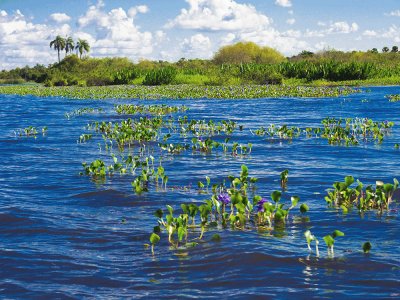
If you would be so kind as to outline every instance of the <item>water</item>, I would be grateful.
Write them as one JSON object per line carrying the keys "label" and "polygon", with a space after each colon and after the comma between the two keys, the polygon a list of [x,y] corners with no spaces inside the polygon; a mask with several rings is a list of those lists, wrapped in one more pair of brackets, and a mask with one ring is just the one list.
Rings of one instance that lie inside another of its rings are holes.
{"label": "water", "polygon": [[[124,298],[257,298],[360,298],[400,298],[400,248],[398,243],[399,221],[398,205],[394,204],[391,211],[380,216],[375,212],[370,212],[361,217],[355,212],[345,215],[327,208],[323,199],[326,189],[348,174],[370,185],[377,180],[389,182],[395,177],[400,178],[400,153],[393,145],[400,142],[400,103],[391,103],[383,96],[400,91],[397,87],[372,88],[370,92],[337,99],[269,99],[234,101],[225,100],[155,101],[146,104],[188,105],[188,118],[203,119],[232,119],[245,126],[232,140],[254,143],[252,155],[246,158],[225,157],[221,154],[205,156],[189,152],[166,159],[163,163],[171,186],[194,186],[208,174],[214,183],[220,182],[230,174],[237,175],[242,164],[248,165],[251,175],[259,178],[258,193],[266,197],[279,186],[279,174],[286,168],[290,170],[287,197],[297,195],[310,206],[309,222],[290,221],[284,232],[268,232],[217,230],[205,233],[204,241],[194,248],[186,251],[169,249],[164,235],[154,258],[145,246],[156,222],[152,212],[169,204],[177,207],[184,202],[200,202],[208,197],[192,191],[151,192],[140,196],[134,195],[130,183],[133,177],[116,175],[104,184],[96,184],[87,177],[79,176],[82,162],[108,156],[99,148],[97,139],[80,145],[76,141],[82,133],[87,133],[84,125],[93,121],[122,119],[113,112],[114,104],[138,101],[81,101],[64,99],[9,96],[0,96],[0,146],[2,162],[0,182],[0,294],[2,298],[78,299],[87,298],[119,299]],[[300,138],[290,142],[273,143],[252,135],[249,130],[274,123],[316,127],[327,116],[340,117],[366,117],[381,121],[390,120],[396,123],[391,135],[380,145],[371,144],[354,147],[329,146],[325,140]],[[308,228],[320,238],[321,257],[309,256],[303,234]],[[335,242],[335,258],[328,258],[322,237],[335,229],[345,232],[345,236]],[[13,130],[30,126],[48,127],[47,137],[16,138]],[[105,109],[105,113],[65,119],[64,113],[87,106]],[[371,241],[373,247],[371,255],[364,255],[360,248],[364,241]],[[218,243],[209,240],[215,231],[221,235],[222,241]]]}

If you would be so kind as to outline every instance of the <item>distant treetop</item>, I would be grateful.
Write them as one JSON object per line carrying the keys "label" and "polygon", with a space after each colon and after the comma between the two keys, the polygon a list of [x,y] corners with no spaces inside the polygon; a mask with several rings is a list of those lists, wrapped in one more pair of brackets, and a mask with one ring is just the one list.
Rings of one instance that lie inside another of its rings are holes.
{"label": "distant treetop", "polygon": [[252,42],[240,42],[233,45],[223,46],[225,47],[220,48],[214,56],[214,62],[218,64],[222,64],[227,63],[231,64],[250,63],[277,63],[287,60],[281,53],[274,49],[269,47],[261,47],[256,44]]}

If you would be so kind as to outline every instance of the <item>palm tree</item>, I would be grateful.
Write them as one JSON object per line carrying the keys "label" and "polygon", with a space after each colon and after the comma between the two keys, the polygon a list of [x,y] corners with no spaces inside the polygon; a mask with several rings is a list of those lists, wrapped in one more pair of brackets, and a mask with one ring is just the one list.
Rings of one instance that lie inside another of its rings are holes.
{"label": "palm tree", "polygon": [[88,53],[90,50],[90,46],[87,40],[80,39],[79,38],[75,48],[77,50],[77,54],[79,51],[80,57],[81,58],[82,58],[82,54],[86,52]]}
{"label": "palm tree", "polygon": [[50,48],[54,48],[58,53],[58,61],[60,64],[60,51],[65,49],[66,43],[65,39],[59,35],[58,34],[54,41],[53,39],[53,41],[50,42]]}
{"label": "palm tree", "polygon": [[70,51],[72,53],[75,47],[75,44],[72,38],[73,37],[69,37],[66,39],[65,50],[67,55]]}

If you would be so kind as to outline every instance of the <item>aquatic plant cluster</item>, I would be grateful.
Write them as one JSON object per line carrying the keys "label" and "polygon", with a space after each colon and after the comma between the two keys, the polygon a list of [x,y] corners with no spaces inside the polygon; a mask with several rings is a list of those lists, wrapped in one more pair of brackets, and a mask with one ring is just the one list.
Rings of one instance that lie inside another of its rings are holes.
{"label": "aquatic plant cluster", "polygon": [[[157,191],[171,191],[178,189],[193,191],[192,187],[167,187],[168,177],[162,162],[173,156],[189,150],[206,156],[216,154],[218,149],[222,149],[222,154],[233,158],[244,158],[252,154],[253,147],[252,143],[242,144],[232,141],[235,131],[250,130],[254,135],[282,139],[291,139],[301,136],[327,138],[330,145],[357,145],[359,141],[375,140],[381,142],[394,124],[390,122],[377,122],[364,118],[347,119],[325,118],[322,122],[323,127],[303,129],[296,127],[272,125],[266,129],[248,129],[232,120],[200,120],[190,119],[184,113],[189,109],[185,106],[121,104],[114,107],[116,113],[129,116],[128,120],[95,122],[87,124],[87,130],[91,133],[83,133],[78,141],[84,143],[92,140],[99,141],[103,140],[103,145],[99,143],[100,149],[104,148],[112,160],[108,163],[101,159],[96,159],[89,163],[84,162],[82,175],[90,176],[96,183],[102,183],[116,175],[133,177],[131,184],[133,190],[136,194],[149,193],[153,187]],[[173,204],[167,206],[167,210],[159,209],[155,212],[157,224],[150,236],[150,247],[154,255],[154,246],[161,241],[164,233],[170,245],[176,249],[194,247],[204,236],[206,231],[212,232],[227,229],[244,231],[253,230],[276,233],[283,230],[287,224],[293,221],[307,223],[310,218],[302,216],[310,209],[306,203],[299,204],[299,196],[293,195],[289,197],[286,193],[289,180],[289,170],[283,170],[280,175],[280,190],[272,191],[268,197],[257,189],[256,185],[258,178],[249,176],[249,171],[246,165],[242,165],[240,175],[236,177],[229,175],[226,182],[211,184],[211,179],[208,175],[205,182],[199,181],[197,193],[206,197],[203,203],[182,203],[179,209],[175,209]],[[377,183],[375,187],[369,186],[365,188],[359,180],[357,188],[351,188],[355,178],[347,176],[344,182],[336,182],[325,198],[329,207],[340,209],[345,213],[356,207],[361,213],[368,210],[376,210],[381,213],[388,209],[399,182],[394,178],[394,184]],[[333,246],[337,237],[345,236],[343,232],[337,230],[323,237],[328,249],[328,256],[333,256]],[[317,257],[319,256],[318,239],[308,230],[304,234],[309,250],[311,242],[315,243]],[[366,242],[363,249],[367,253],[372,247],[370,243]],[[220,237],[216,232],[210,239],[220,241]],[[290,216],[299,205],[299,215]]]}
{"label": "aquatic plant cluster", "polygon": [[387,98],[388,98],[390,102],[396,102],[400,101],[400,94],[391,94],[393,95],[388,95]]}
{"label": "aquatic plant cluster", "polygon": [[25,128],[16,130],[15,131],[14,130],[15,136],[22,137],[32,137],[36,138],[39,133],[41,133],[43,137],[44,136],[46,135],[48,130],[47,126],[43,127],[44,128],[39,129],[33,126],[30,126]]}
{"label": "aquatic plant cluster", "polygon": [[348,146],[353,145],[358,145],[363,142],[374,141],[378,143],[382,143],[385,136],[386,136],[390,133],[394,123],[389,121],[377,122],[367,118],[353,118],[339,119],[328,117],[321,121],[323,127],[310,127],[302,128],[294,126],[272,124],[267,128],[262,127],[251,132],[255,135],[263,137],[276,138],[286,140],[291,140],[294,138],[300,137],[302,134],[309,138],[313,137],[318,138],[323,138],[327,140],[330,145],[344,145]]}
{"label": "aquatic plant cluster", "polygon": [[180,112],[184,112],[189,109],[185,106],[178,107],[163,105],[146,105],[148,106],[142,105],[122,104],[120,105],[116,105],[115,107],[115,111],[119,114],[123,115],[146,114],[159,116]]}
{"label": "aquatic plant cluster", "polygon": [[84,115],[89,114],[95,114],[102,113],[105,111],[101,108],[97,108],[87,107],[83,107],[85,108],[80,108],[70,112],[66,113],[65,114],[65,118],[69,119],[75,117]]}
{"label": "aquatic plant cluster", "polygon": [[[281,202],[282,192],[277,190],[272,192],[269,200],[260,196],[255,194],[255,185],[258,179],[254,177],[249,177],[249,172],[246,165],[242,165],[239,177],[229,176],[228,178],[230,185],[226,187],[223,183],[212,185],[212,196],[199,206],[193,203],[185,203],[181,204],[179,214],[174,215],[174,210],[171,205],[167,205],[167,213],[164,220],[164,211],[160,208],[154,213],[157,218],[158,225],[154,227],[153,233],[150,235],[150,239],[153,255],[154,253],[154,245],[160,241],[160,234],[163,230],[167,234],[169,243],[174,247],[178,249],[180,243],[185,247],[193,247],[196,240],[202,239],[206,229],[217,228],[221,229],[230,227],[233,230],[246,230],[255,229],[259,231],[271,231],[280,228],[284,228],[286,223],[290,222],[289,213],[298,205],[300,198],[292,195],[290,205]],[[299,210],[301,214],[305,214],[309,209],[307,205],[302,203]],[[189,233],[196,237],[189,240]],[[216,235],[212,237],[215,239]]]}
{"label": "aquatic plant cluster", "polygon": [[390,209],[388,208],[393,199],[393,195],[399,185],[398,179],[395,179],[393,184],[377,181],[375,187],[371,185],[364,188],[364,185],[358,179],[356,188],[350,188],[356,180],[351,176],[346,176],[343,182],[335,182],[333,185],[333,189],[328,190],[328,194],[325,199],[329,206],[342,208],[344,212],[346,212],[354,207],[356,207],[360,212],[375,209],[381,211]]}
{"label": "aquatic plant cluster", "polygon": [[313,87],[260,85],[220,86],[177,85],[169,85],[167,86],[110,86],[88,87],[56,87],[28,86],[0,86],[0,94],[31,95],[41,97],[61,97],[75,99],[245,99],[291,97],[302,97],[315,98],[344,96],[359,92],[359,90],[348,87]]}

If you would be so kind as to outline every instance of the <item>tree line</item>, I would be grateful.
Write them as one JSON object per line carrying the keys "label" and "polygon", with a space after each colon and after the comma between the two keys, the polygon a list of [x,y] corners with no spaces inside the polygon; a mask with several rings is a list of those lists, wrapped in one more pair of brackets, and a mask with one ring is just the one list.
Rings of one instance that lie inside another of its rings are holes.
{"label": "tree line", "polygon": [[60,52],[64,50],[65,50],[66,54],[71,53],[75,50],[77,55],[79,54],[80,59],[84,53],[88,53],[90,50],[90,46],[87,40],[82,39],[78,39],[78,40],[75,45],[75,43],[72,37],[63,38],[62,36],[58,35],[57,35],[55,39],[50,42],[50,48],[52,48],[58,52],[58,62],[60,63],[61,61],[60,56]]}

